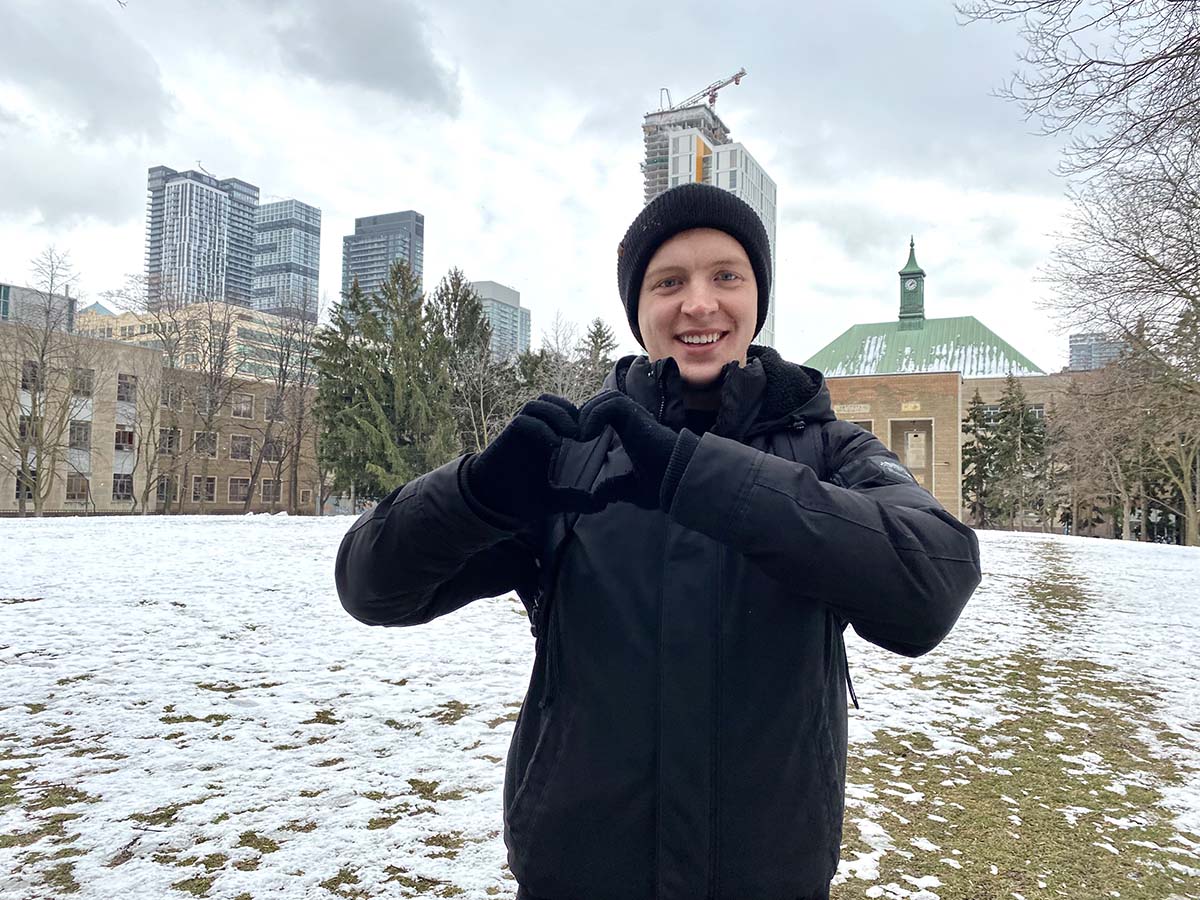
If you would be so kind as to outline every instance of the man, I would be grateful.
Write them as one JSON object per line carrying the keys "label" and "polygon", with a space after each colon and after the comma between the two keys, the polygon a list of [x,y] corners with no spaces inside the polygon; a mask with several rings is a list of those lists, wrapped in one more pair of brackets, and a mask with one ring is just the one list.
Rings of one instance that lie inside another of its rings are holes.
{"label": "man", "polygon": [[841,847],[847,731],[844,627],[893,652],[918,657],[945,638],[981,577],[975,534],[948,514],[877,439],[857,426],[836,420],[822,375],[750,343],[765,321],[772,272],[768,239],[755,211],[725,190],[693,184],[669,190],[644,208],[618,248],[618,282],[630,326],[648,355],[624,358],[581,410],[551,395],[529,403],[487,450],[447,464],[396,490],[350,529],[337,556],[337,585],[345,609],[366,624],[417,625],[477,599],[516,590],[527,603],[537,641],[534,669],[509,752],[504,798],[505,838],[520,897],[539,900],[804,900],[827,897]]}

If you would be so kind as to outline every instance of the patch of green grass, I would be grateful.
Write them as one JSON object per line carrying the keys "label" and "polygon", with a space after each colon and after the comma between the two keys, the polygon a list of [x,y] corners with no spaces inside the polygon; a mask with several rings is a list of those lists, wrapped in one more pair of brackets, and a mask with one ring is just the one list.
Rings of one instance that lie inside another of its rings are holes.
{"label": "patch of green grass", "polygon": [[198,897],[203,897],[207,895],[215,879],[212,877],[202,877],[198,876],[179,881],[170,885],[173,889],[188,893]]}
{"label": "patch of green grass", "polygon": [[178,715],[168,715],[161,717],[159,721],[165,724],[178,724],[192,722],[206,722],[216,725],[220,725],[232,718],[229,715],[212,713],[202,718],[198,718],[190,714]]}
{"label": "patch of green grass", "polygon": [[375,830],[386,829],[400,820],[400,817],[394,816],[381,816],[370,819],[367,826],[368,830]]}
{"label": "patch of green grass", "polygon": [[55,682],[57,686],[63,686],[82,681],[89,680],[94,677],[92,673],[87,673],[80,675],[60,678]]}
{"label": "patch of green grass", "polygon": [[215,692],[230,694],[244,690],[246,686],[240,686],[231,682],[202,682],[195,685],[200,689]]}
{"label": "patch of green grass", "polygon": [[64,827],[66,822],[79,818],[79,814],[71,813],[56,813],[40,821],[34,830],[23,832],[0,833],[0,849],[15,847],[26,847],[44,838],[59,841],[69,840]]}
{"label": "patch of green grass", "polygon": [[319,789],[315,790],[308,789],[300,791],[300,796],[307,798],[315,798],[323,793],[328,789]]}
{"label": "patch of green grass", "polygon": [[395,730],[413,730],[418,728],[417,723],[412,722],[402,723],[392,718],[388,718],[384,722],[385,725]]}
{"label": "patch of green grass", "polygon": [[320,886],[339,897],[346,898],[364,898],[369,896],[364,890],[353,888],[359,884],[359,879],[353,870],[344,867],[334,875],[319,884]]}
{"label": "patch of green grass", "polygon": [[422,718],[431,718],[444,725],[448,725],[456,723],[469,713],[474,708],[455,700],[451,700],[440,705],[435,712],[424,714]]}
{"label": "patch of green grass", "polygon": [[15,804],[18,800],[17,784],[22,780],[22,772],[30,771],[28,767],[24,769],[12,769],[0,770],[0,810],[9,805]]}
{"label": "patch of green grass", "polygon": [[227,820],[231,817],[229,812],[227,811],[221,813],[214,819],[212,824],[220,824]]}
{"label": "patch of green grass", "polygon": [[295,820],[283,827],[283,830],[292,832],[303,833],[309,833],[316,830],[317,826],[316,822],[309,820]]}
{"label": "patch of green grass", "polygon": [[430,854],[430,858],[447,858],[452,859],[457,858],[458,852],[465,844],[461,832],[449,832],[436,834],[422,839],[422,843],[427,846],[440,848],[441,852]]}
{"label": "patch of green grass", "polygon": [[413,875],[407,869],[389,864],[385,870],[386,878],[384,883],[397,883],[403,887],[416,892],[416,896],[435,896],[447,898],[462,895],[463,890],[452,884],[423,876]]}
{"label": "patch of green grass", "polygon": [[[855,821],[874,806],[873,821],[887,832],[893,847],[880,856],[874,885],[905,884],[907,879],[935,873],[941,882],[935,891],[941,900],[1023,897],[1105,897],[1117,885],[1123,898],[1157,899],[1191,894],[1187,877],[1169,868],[1176,833],[1158,791],[1141,784],[1181,784],[1180,774],[1168,760],[1156,759],[1136,737],[1138,725],[1152,723],[1152,696],[1112,681],[1104,667],[1085,661],[1043,659],[1032,654],[994,663],[970,661],[950,665],[945,681],[960,693],[975,685],[1002,685],[1005,690],[994,710],[1005,720],[986,727],[968,721],[953,724],[953,735],[977,751],[938,756],[924,735],[880,730],[869,744],[851,746],[847,779],[859,790],[870,790],[865,801],[848,797],[842,859],[847,862],[875,851],[860,835]],[[832,900],[861,898],[864,882],[854,877],[832,889]],[[1080,763],[1061,759],[1096,753],[1093,772]],[[1124,784],[1124,794],[1107,790],[1115,781]],[[1087,722],[1088,731],[1070,727],[1072,722]],[[1171,737],[1160,731],[1158,738],[1167,744]]]}
{"label": "patch of green grass", "polygon": [[129,819],[149,826],[168,826],[174,824],[175,818],[179,811],[187,806],[200,804],[205,802],[206,797],[194,800],[160,807],[148,813],[135,813],[129,816]]}
{"label": "patch of green grass", "polygon": [[514,710],[502,716],[497,717],[491,720],[487,724],[490,729],[494,729],[507,722],[513,722],[517,720],[519,712]]}
{"label": "patch of green grass", "polygon": [[383,682],[394,686],[406,686],[408,682],[408,678],[394,679],[386,679],[382,679]]}
{"label": "patch of green grass", "polygon": [[313,765],[316,767],[330,767],[345,761],[343,757],[337,757],[322,761]]}
{"label": "patch of green grass", "polygon": [[261,857],[256,856],[246,860],[242,860],[234,863],[234,868],[240,871],[253,871],[259,868],[261,861]]}
{"label": "patch of green grass", "polygon": [[35,715],[44,711],[47,708],[45,703],[27,703],[23,704],[31,715]]}
{"label": "patch of green grass", "polygon": [[248,847],[264,854],[276,852],[279,848],[279,844],[271,839],[261,835],[253,831],[245,831],[239,837],[238,847]]}
{"label": "patch of green grass", "polygon": [[216,869],[223,867],[228,860],[228,856],[221,853],[214,853],[206,856],[200,860],[200,864],[208,871],[211,872]]}
{"label": "patch of green grass", "polygon": [[82,888],[75,880],[73,874],[74,864],[67,862],[47,868],[40,873],[40,882],[55,891],[55,896],[76,893]]}
{"label": "patch of green grass", "polygon": [[46,809],[60,807],[78,803],[93,803],[98,802],[100,798],[66,785],[52,785],[42,792],[38,798],[28,803],[24,807],[27,812],[41,811]]}
{"label": "patch of green grass", "polygon": [[416,795],[424,800],[434,802],[446,800],[461,800],[466,796],[464,792],[457,790],[439,792],[440,782],[436,781],[425,781],[417,779],[408,779],[408,783]]}
{"label": "patch of green grass", "polygon": [[332,725],[341,724],[342,720],[336,718],[332,709],[319,709],[311,719],[303,721],[299,724],[315,724]]}

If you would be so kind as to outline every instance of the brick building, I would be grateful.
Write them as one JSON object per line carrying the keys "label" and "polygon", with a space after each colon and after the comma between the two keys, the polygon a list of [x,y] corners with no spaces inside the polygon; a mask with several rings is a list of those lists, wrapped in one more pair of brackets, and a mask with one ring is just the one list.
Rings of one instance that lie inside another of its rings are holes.
{"label": "brick building", "polygon": [[917,263],[912,240],[907,264],[900,271],[900,313],[894,321],[854,325],[805,363],[825,373],[838,417],[859,423],[880,438],[951,513],[962,517],[962,420],[977,388],[988,409],[998,412],[1007,374],[1017,375],[1033,409],[1040,416],[1070,384],[1071,374],[1048,375],[975,317],[926,318],[924,299],[925,272]]}

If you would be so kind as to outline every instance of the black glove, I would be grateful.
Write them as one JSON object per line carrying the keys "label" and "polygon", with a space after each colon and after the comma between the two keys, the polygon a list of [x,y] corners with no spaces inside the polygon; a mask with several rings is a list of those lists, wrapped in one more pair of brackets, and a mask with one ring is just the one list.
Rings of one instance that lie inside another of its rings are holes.
{"label": "black glove", "polygon": [[678,434],[668,427],[660,424],[649,411],[626,395],[609,389],[588,401],[580,412],[581,440],[588,441],[600,435],[608,425],[614,428],[633,465],[633,471],[605,479],[592,492],[593,499],[601,504],[617,501],[627,501],[649,510],[669,508],[680,478],[698,442],[698,438],[686,429]]}
{"label": "black glove", "polygon": [[489,511],[509,519],[529,522],[555,512],[571,511],[590,512],[598,508],[586,491],[550,485],[550,469],[564,439],[579,439],[579,412],[568,400],[549,394],[542,394],[539,398],[525,404],[509,425],[480,453],[467,459],[464,469],[469,494]]}

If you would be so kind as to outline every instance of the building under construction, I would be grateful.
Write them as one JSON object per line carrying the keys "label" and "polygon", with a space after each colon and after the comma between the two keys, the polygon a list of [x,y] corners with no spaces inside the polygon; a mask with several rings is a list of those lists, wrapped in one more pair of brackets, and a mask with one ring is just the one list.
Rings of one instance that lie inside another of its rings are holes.
{"label": "building under construction", "polygon": [[[730,191],[750,205],[762,219],[770,242],[773,267],[775,258],[776,212],[776,185],[743,145],[731,141],[728,128],[712,108],[719,90],[731,84],[738,84],[746,73],[743,68],[733,76],[715,83],[678,104],[671,104],[669,92],[663,89],[667,101],[663,108],[646,114],[643,125],[646,158],[642,165],[645,204],[673,186],[694,182],[710,184]],[[756,342],[773,346],[775,339],[774,287],[772,285],[770,311]]]}

